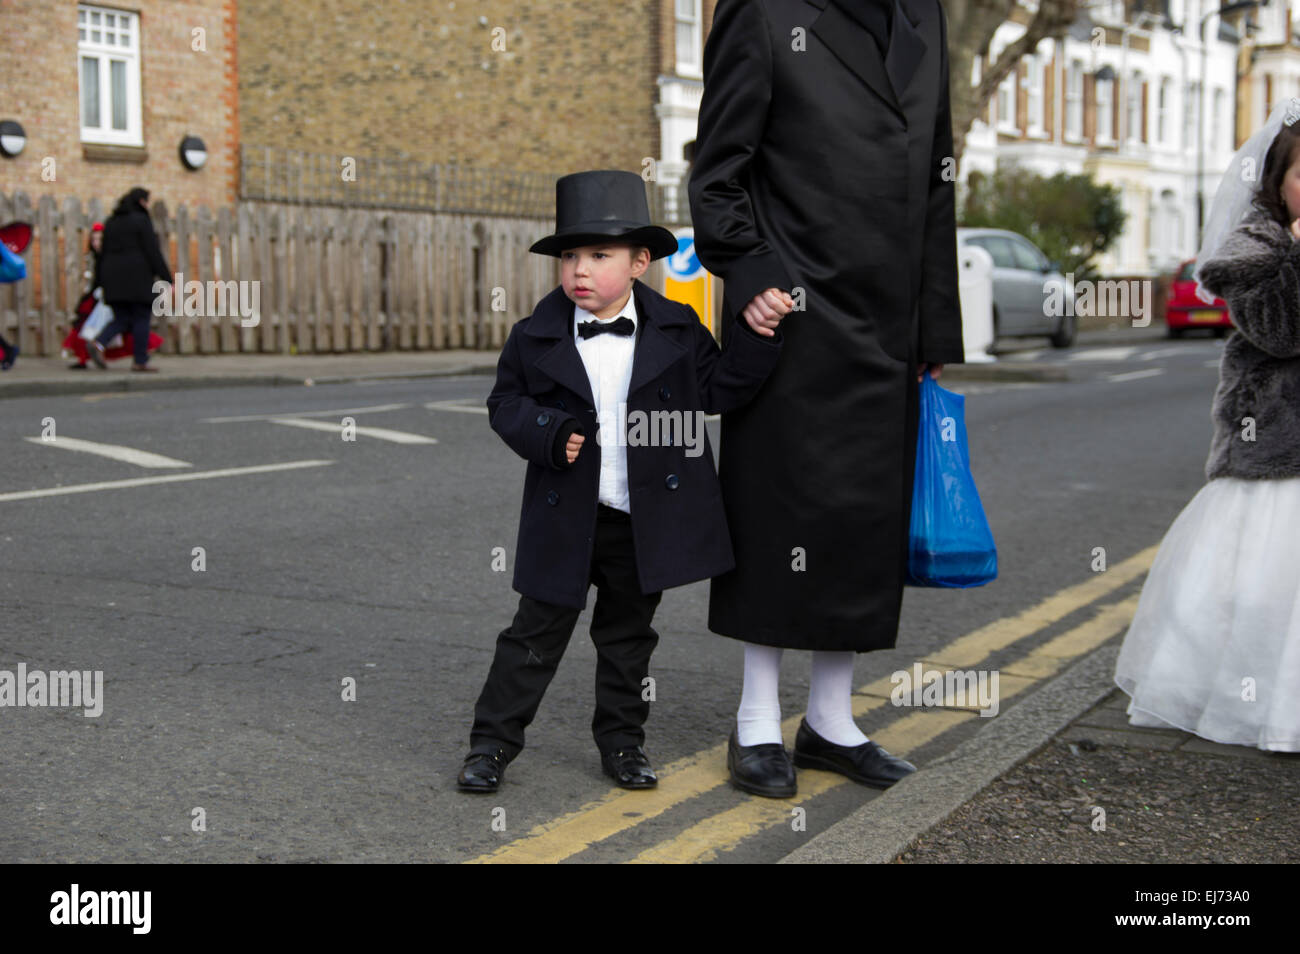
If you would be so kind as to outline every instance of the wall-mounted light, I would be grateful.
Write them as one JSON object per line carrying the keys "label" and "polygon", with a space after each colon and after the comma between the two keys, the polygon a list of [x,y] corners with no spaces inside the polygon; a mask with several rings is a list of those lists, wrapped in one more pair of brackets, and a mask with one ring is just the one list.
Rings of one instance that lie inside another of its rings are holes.
{"label": "wall-mounted light", "polygon": [[198,137],[186,135],[182,140],[179,147],[180,158],[185,167],[191,170],[197,170],[203,167],[207,159],[206,145]]}
{"label": "wall-mounted light", "polygon": [[20,154],[26,145],[26,137],[25,132],[20,124],[12,120],[2,120],[0,124],[0,153],[8,157],[14,157]]}

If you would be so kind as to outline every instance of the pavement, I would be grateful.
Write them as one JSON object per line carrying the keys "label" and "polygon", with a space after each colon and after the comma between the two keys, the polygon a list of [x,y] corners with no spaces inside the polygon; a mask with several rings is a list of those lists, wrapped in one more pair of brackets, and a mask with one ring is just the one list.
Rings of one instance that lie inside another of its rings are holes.
{"label": "pavement", "polygon": [[[395,351],[316,355],[243,353],[208,355],[154,354],[150,363],[160,370],[155,374],[130,373],[130,360],[120,359],[102,370],[91,365],[84,370],[70,371],[68,358],[19,356],[13,368],[0,374],[0,398],[147,390],[249,386],[310,386],[363,381],[495,373],[497,355],[494,351],[450,350],[410,352]],[[1044,359],[1030,364],[976,363],[946,366],[942,375],[950,381],[1041,381],[1066,380],[1070,374],[1064,362]],[[1154,324],[1146,328],[1103,327],[1079,332],[1076,348],[1138,343],[1163,336],[1163,328]],[[998,343],[1003,354],[1044,344],[1036,338]]]}
{"label": "pavement", "polygon": [[1215,743],[1177,729],[1131,728],[1126,713],[1128,698],[1112,681],[1120,640],[1115,638],[1088,655],[1029,697],[998,715],[979,734],[899,783],[785,857],[781,863],[1295,863],[1300,857],[1293,833],[1300,818],[1300,754],[1264,752],[1251,747]]}

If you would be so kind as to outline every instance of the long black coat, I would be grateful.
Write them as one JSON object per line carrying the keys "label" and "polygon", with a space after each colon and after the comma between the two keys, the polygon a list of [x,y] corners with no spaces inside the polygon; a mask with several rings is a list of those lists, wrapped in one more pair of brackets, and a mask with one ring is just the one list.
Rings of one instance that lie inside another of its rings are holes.
{"label": "long black coat", "polygon": [[[583,609],[586,603],[595,530],[601,447],[596,438],[598,422],[588,377],[573,335],[574,304],[558,287],[539,302],[533,314],[514,325],[499,359],[496,384],[487,400],[491,426],[513,450],[528,461],[519,527],[513,586],[519,593],[553,604]],[[690,306],[674,303],[637,280],[632,287],[639,326],[627,399],[628,411],[726,412],[744,404],[762,386],[781,353],[781,335],[765,339],[745,327],[722,352]],[[710,445],[703,431],[704,449],[698,456],[688,456],[686,446],[628,446],[627,465],[630,507],[639,583],[645,594],[714,576],[735,566]],[[585,441],[575,463],[556,465],[554,445],[576,424]]]}
{"label": "long black coat", "polygon": [[713,580],[709,628],[745,641],[794,648],[865,651],[894,646],[902,597],[918,416],[916,370],[919,362],[952,363],[964,360],[957,279],[945,20],[938,0],[901,0],[895,9],[886,59],[865,27],[830,0],[720,0],[705,51],[705,81],[690,189],[697,252],[705,266],[725,279],[726,313],[735,315],[754,296],[772,285],[803,297],[803,308],[783,321],[783,359],[754,403],[723,417],[719,470],[737,560],[736,570]]}
{"label": "long black coat", "polygon": [[152,288],[156,279],[172,280],[172,276],[149,217],[142,208],[112,215],[105,224],[101,252],[96,267],[95,284],[103,289],[103,300],[110,305],[119,302],[152,302],[156,296]]}

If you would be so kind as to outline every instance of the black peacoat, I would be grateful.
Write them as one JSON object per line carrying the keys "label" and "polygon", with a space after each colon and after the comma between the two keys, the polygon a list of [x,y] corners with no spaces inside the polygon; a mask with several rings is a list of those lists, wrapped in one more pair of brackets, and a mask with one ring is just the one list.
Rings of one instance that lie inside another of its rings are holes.
{"label": "black peacoat", "polygon": [[111,215],[105,224],[101,251],[96,265],[95,284],[103,289],[103,300],[110,305],[117,302],[150,303],[156,298],[153,287],[156,278],[171,282],[173,278],[149,217],[143,209]]}
{"label": "black peacoat", "polygon": [[724,278],[726,313],[734,316],[759,292],[774,286],[793,293],[797,308],[783,322],[783,359],[753,403],[723,417],[719,467],[738,566],[712,582],[709,628],[745,641],[792,648],[865,651],[894,646],[904,581],[918,416],[916,371],[919,362],[952,363],[964,360],[957,278],[952,148],[945,21],[939,0],[897,0],[885,57],[868,29],[835,0],[719,0],[705,52],[703,97],[689,190],[697,250],[703,265]]}
{"label": "black peacoat", "polygon": [[[597,511],[600,453],[599,424],[586,370],[573,338],[574,302],[558,287],[539,302],[533,314],[514,325],[500,355],[496,383],[487,401],[492,429],[528,463],[520,517],[513,586],[520,593],[548,603],[577,608],[586,606]],[[669,300],[637,280],[633,287],[638,326],[627,404],[629,420],[634,412],[719,413],[741,406],[761,388],[781,353],[782,336],[761,337],[747,327],[721,351],[692,308]],[[646,594],[714,576],[734,566],[712,450],[699,418],[703,453],[696,454],[681,441],[664,446],[627,446],[627,475],[639,584]],[[576,461],[569,465],[556,452],[556,444],[576,428],[586,438]]]}

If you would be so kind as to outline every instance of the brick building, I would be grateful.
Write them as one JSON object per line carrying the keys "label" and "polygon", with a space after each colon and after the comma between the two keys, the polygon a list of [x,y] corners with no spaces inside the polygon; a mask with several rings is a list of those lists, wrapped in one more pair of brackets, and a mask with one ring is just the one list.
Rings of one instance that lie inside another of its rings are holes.
{"label": "brick building", "polygon": [[681,148],[693,138],[699,99],[704,25],[711,20],[714,0],[638,0],[594,6],[579,0],[398,0],[376,5],[354,0],[245,0],[239,11],[241,132],[247,152],[259,163],[258,150],[300,150],[332,157],[389,157],[490,169],[516,169],[549,175],[602,166],[641,171],[648,157],[659,162],[660,180],[675,181],[686,171]]}
{"label": "brick building", "polygon": [[[169,204],[229,205],[237,194],[239,124],[236,50],[233,41],[237,0],[133,0],[121,6],[63,0],[3,0],[0,4],[0,86],[5,92],[0,119],[18,123],[26,137],[25,147],[16,157],[0,155],[0,193],[24,192],[35,202],[40,196],[97,198],[107,207],[134,185],[143,185]],[[179,150],[185,137],[194,135],[206,146],[207,160],[197,171],[185,167]]]}

